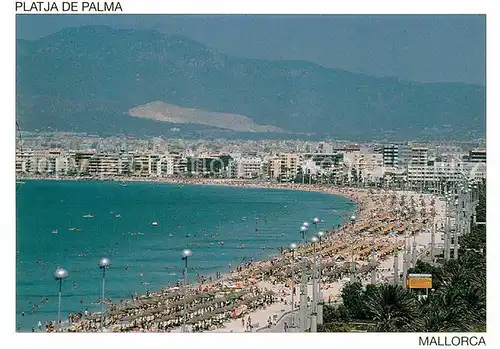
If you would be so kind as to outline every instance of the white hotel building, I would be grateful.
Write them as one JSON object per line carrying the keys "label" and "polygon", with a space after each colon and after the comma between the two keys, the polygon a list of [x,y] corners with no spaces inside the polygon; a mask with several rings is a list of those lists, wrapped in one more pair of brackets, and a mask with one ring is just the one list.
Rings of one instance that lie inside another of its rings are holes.
{"label": "white hotel building", "polygon": [[464,177],[468,179],[479,180],[486,178],[486,163],[482,162],[434,162],[434,165],[409,164],[408,167],[407,177],[409,182],[412,187],[422,184],[424,187],[433,186],[440,182],[454,182],[462,180]]}
{"label": "white hotel building", "polygon": [[237,158],[232,161],[230,168],[232,178],[250,179],[255,178],[259,178],[263,173],[263,160],[258,157],[240,157],[242,158]]}
{"label": "white hotel building", "polygon": [[369,178],[373,179],[378,178],[382,178],[384,175],[384,161],[383,154],[379,153],[364,152],[358,151],[353,152],[346,152],[344,155],[344,164],[347,169],[347,174],[350,179],[351,175],[351,170],[354,169],[358,172],[360,172],[364,178]]}

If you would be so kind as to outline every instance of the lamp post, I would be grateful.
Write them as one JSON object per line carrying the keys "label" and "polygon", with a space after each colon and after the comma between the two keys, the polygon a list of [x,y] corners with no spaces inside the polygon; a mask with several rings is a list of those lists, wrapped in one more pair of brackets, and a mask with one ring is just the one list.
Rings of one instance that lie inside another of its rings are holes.
{"label": "lamp post", "polygon": [[315,230],[317,227],[318,222],[319,224],[320,219],[318,217],[314,217],[312,221],[313,221],[313,223]]}
{"label": "lamp post", "polygon": [[461,197],[462,193],[460,191],[459,198],[460,199],[456,199],[454,204],[455,206],[455,225],[453,241],[453,259],[458,259],[458,234],[461,229],[461,205],[462,207]]}
{"label": "lamp post", "polygon": [[187,309],[187,293],[188,271],[188,259],[192,254],[191,250],[187,249],[186,249],[182,251],[182,255],[181,260],[185,260],[184,277],[184,294],[183,315],[182,332],[186,332]]}
{"label": "lamp post", "polygon": [[444,249],[445,247],[444,255],[445,261],[448,261],[450,257],[450,233],[449,214],[449,210],[451,198],[449,193],[448,193],[445,198],[446,202],[445,203],[445,224]]}
{"label": "lamp post", "polygon": [[306,264],[305,247],[305,235],[308,229],[308,223],[304,221],[304,225],[300,229],[304,246],[303,254],[301,262],[302,262],[302,272],[300,288],[300,332],[305,332],[306,326],[307,292],[306,267],[307,268]]}
{"label": "lamp post", "polygon": [[467,212],[467,223],[466,234],[470,234],[471,230],[471,224],[472,208],[473,202],[472,198],[473,192],[472,185],[470,185],[467,191],[468,192],[467,197],[467,208],[466,206]]}
{"label": "lamp post", "polygon": [[294,303],[295,284],[294,275],[294,269],[295,255],[295,251],[297,248],[297,244],[295,243],[290,243],[290,248],[292,256],[291,261],[291,273],[292,289],[291,300],[292,306],[291,304],[292,316],[292,328],[295,328],[295,324]]}
{"label": "lamp post", "polygon": [[[321,302],[322,302],[321,286],[322,278],[322,267],[321,254],[320,257],[318,260],[318,301]],[[319,231],[317,234],[319,241],[320,247],[320,251],[322,246],[322,241],[325,235],[326,234],[322,231]]]}
{"label": "lamp post", "polygon": [[305,234],[306,234],[308,230],[307,226],[303,225],[302,227],[301,225],[300,231],[302,239],[302,242],[305,243]]}
{"label": "lamp post", "polygon": [[394,231],[393,230],[393,234],[395,241],[394,261],[394,285],[399,285],[399,251],[397,243],[397,233]]}
{"label": "lamp post", "polygon": [[107,268],[111,265],[111,262],[109,258],[104,257],[100,259],[99,264],[99,268],[102,269],[102,288],[101,303],[100,326],[102,331],[104,327],[104,310],[105,290],[105,272]]}
{"label": "lamp post", "polygon": [[[318,272],[317,293],[318,304],[317,307],[317,324],[323,325],[323,299],[321,290],[322,274],[322,266],[321,255],[320,253],[320,257],[318,260]],[[319,231],[317,234],[319,241],[320,247],[320,251],[321,249],[322,240],[325,234],[323,231]]]}
{"label": "lamp post", "polygon": [[[314,217],[312,220],[314,226],[314,230],[316,231],[318,223],[320,222],[320,219],[318,217]],[[318,296],[317,291],[313,286],[313,299],[319,299],[317,298]],[[320,241],[320,238],[318,237],[315,238],[319,241]],[[315,274],[313,272],[313,278],[315,278]],[[314,257],[315,259],[315,266],[316,264],[316,257]]]}
{"label": "lamp post", "polygon": [[416,233],[417,232],[413,231],[413,237],[412,254],[412,262],[411,264],[414,269],[416,267],[417,259],[417,248],[416,237]]}
{"label": "lamp post", "polygon": [[375,237],[373,234],[371,242],[371,263],[373,270],[372,268],[371,275],[371,284],[374,285],[376,284],[377,280],[377,266],[375,250]]}
{"label": "lamp post", "polygon": [[[354,249],[352,249],[351,254],[351,274],[350,281],[351,283],[355,281],[355,274],[354,255]],[[356,216],[354,215],[353,214],[350,218],[351,224],[353,228],[356,219]],[[354,234],[354,228],[353,230],[353,236]]]}
{"label": "lamp post", "polygon": [[61,317],[61,303],[62,287],[62,283],[63,279],[68,277],[68,271],[62,268],[58,267],[54,273],[54,278],[59,281],[58,303],[58,317],[56,329],[60,329]]}
{"label": "lamp post", "polygon": [[431,263],[434,264],[435,260],[435,239],[436,227],[435,214],[434,212],[432,216],[432,220],[431,225],[432,223],[431,230],[431,252],[430,250]]}
{"label": "lamp post", "polygon": [[317,256],[316,243],[320,240],[314,235],[311,239],[313,246],[313,252],[312,275],[312,296],[311,319],[311,327],[310,332],[317,332],[317,281],[316,268]]}

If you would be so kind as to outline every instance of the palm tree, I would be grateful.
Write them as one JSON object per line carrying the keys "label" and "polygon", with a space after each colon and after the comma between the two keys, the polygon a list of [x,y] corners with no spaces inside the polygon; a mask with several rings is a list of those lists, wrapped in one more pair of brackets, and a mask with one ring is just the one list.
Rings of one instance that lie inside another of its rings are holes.
{"label": "palm tree", "polygon": [[412,331],[420,327],[418,324],[419,314],[418,301],[409,291],[405,290],[399,286],[391,285],[380,285],[376,291],[367,296],[366,301],[366,305],[369,316],[377,323],[375,329],[379,332],[385,332]]}
{"label": "palm tree", "polygon": [[462,296],[460,287],[455,284],[444,288],[438,291],[430,297],[430,301],[426,303],[421,312],[421,326],[420,330],[423,332],[471,332],[476,324],[474,316],[468,307]]}
{"label": "palm tree", "polygon": [[469,287],[461,289],[461,297],[467,310],[470,314],[473,320],[474,326],[476,327],[480,324],[485,327],[486,321],[486,290],[479,285],[470,285]]}

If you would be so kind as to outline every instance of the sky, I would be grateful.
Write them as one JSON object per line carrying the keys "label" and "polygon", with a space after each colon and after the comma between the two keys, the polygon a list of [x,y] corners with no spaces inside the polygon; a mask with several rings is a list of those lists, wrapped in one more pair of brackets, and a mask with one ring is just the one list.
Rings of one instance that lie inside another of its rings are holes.
{"label": "sky", "polygon": [[486,77],[486,17],[481,15],[266,15],[17,15],[16,37],[32,40],[51,34],[63,28],[84,25],[108,25],[113,28],[142,29],[153,29],[168,34],[182,35],[211,47],[222,53],[240,57],[268,59],[306,60],[331,68],[335,68],[377,76],[390,76],[421,82],[458,82],[485,85]]}

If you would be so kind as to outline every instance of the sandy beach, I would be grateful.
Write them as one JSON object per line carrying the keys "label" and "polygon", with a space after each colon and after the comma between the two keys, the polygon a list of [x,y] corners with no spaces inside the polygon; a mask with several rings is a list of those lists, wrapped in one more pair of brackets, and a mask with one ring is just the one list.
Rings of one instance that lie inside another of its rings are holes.
{"label": "sandy beach", "polygon": [[[357,220],[374,223],[380,215],[391,214],[391,206],[380,205],[376,195],[370,194],[368,190],[358,189],[343,190],[331,188],[323,191],[337,195],[343,195],[354,200],[359,204]],[[291,310],[291,295],[290,288],[283,283],[272,284],[268,282],[259,282],[258,286],[264,289],[270,289],[280,295],[280,301],[267,308],[256,311],[247,315],[251,317],[253,323],[259,324],[256,328],[266,326],[269,317],[280,317],[283,313]],[[414,237],[407,237],[405,242],[404,235],[398,238],[397,245],[401,249],[404,243],[408,243],[411,247],[414,240],[417,256],[430,246],[432,225],[429,224],[414,232]],[[342,287],[351,280],[349,276],[343,275],[342,279],[333,282],[323,278],[321,285],[321,293],[325,301],[339,301]],[[394,253],[382,256],[377,250],[377,259],[379,263],[377,267],[377,282],[393,282],[394,275],[393,271]],[[423,208],[430,213],[434,207],[436,214],[430,222],[440,225],[444,220],[444,202],[430,195],[423,195]],[[373,234],[366,234],[360,233],[362,243],[369,244],[369,239],[379,244],[389,244],[392,248],[396,243],[390,241],[395,239],[391,236],[377,236]],[[240,319],[233,319],[222,328],[215,329],[214,332],[245,332]],[[354,230],[346,224],[340,233],[335,233],[335,237],[332,236],[332,241],[340,241],[344,238],[349,239],[348,235]],[[399,201],[402,197],[420,199],[420,195],[412,192],[391,192],[386,195],[394,195]],[[357,277],[364,285],[371,282],[371,276],[367,273]],[[402,271],[403,261],[403,253],[400,251],[398,260],[400,273]],[[441,242],[441,234],[436,230],[435,237],[436,246]],[[308,296],[312,297],[312,286],[309,281],[308,288]],[[359,262],[361,255],[355,254],[354,259]],[[403,231],[408,232],[409,225],[404,225]],[[298,295],[295,299],[296,306],[298,310]]]}

